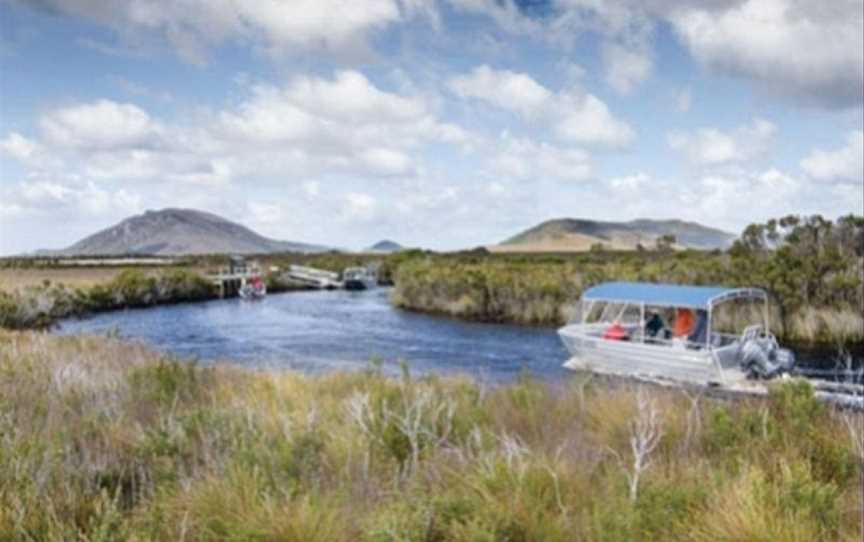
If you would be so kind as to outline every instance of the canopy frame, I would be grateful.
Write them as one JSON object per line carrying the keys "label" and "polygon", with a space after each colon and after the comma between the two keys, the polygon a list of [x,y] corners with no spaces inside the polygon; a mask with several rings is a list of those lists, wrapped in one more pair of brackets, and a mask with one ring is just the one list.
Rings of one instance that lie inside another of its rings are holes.
{"label": "canopy frame", "polygon": [[[766,332],[769,328],[768,294],[760,288],[735,288],[692,286],[684,286],[669,284],[626,282],[612,282],[597,285],[586,290],[582,297],[582,321],[584,325],[588,313],[596,302],[639,305],[643,323],[646,307],[686,308],[707,311],[705,347],[710,348],[713,322],[713,311],[716,306],[726,302],[739,299],[763,300],[763,325]],[[626,290],[636,291],[641,288],[646,292],[651,292],[656,295],[651,299],[639,299],[638,295],[625,295],[617,296],[607,293],[603,295],[592,295],[592,290],[615,289],[616,287]],[[694,299],[687,300],[683,298],[674,300],[675,294],[686,293],[692,294]],[[656,297],[664,288],[669,290],[669,298]],[[585,310],[584,303],[588,303],[589,310]],[[644,329],[642,334],[644,342]]]}

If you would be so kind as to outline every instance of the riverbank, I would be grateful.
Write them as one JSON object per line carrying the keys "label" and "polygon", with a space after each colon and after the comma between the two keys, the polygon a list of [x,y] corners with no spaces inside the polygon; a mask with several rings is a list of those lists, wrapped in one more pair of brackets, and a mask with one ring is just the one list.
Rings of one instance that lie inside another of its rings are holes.
{"label": "riverbank", "polygon": [[[685,284],[723,284],[731,286],[764,286],[765,280],[756,273],[743,273],[741,263],[723,254],[683,253],[662,258],[629,254],[554,258],[485,256],[472,258],[444,256],[414,260],[399,267],[392,296],[393,303],[403,309],[477,321],[528,325],[561,326],[569,320],[576,302],[585,288],[604,281],[623,280]],[[772,296],[772,329],[781,340],[809,345],[848,346],[864,342],[864,318],[855,305],[861,282],[851,269],[844,285],[852,282],[853,297],[839,300],[832,306],[807,304],[784,306],[780,297]],[[807,284],[791,284],[796,288],[803,288]]]}
{"label": "riverbank", "polygon": [[97,273],[99,277],[110,276],[108,280],[98,279],[72,286],[45,278],[41,284],[29,284],[5,290],[0,288],[0,328],[13,329],[44,328],[63,318],[119,309],[148,307],[158,305],[209,300],[219,297],[213,285],[196,272],[183,269],[164,269],[153,271],[144,271],[137,268]]}
{"label": "riverbank", "polygon": [[[833,411],[815,402],[807,386],[779,386],[768,399],[730,403],[657,390],[605,387],[574,377],[553,386],[527,380],[490,389],[462,378],[387,378],[374,369],[312,377],[294,373],[249,372],[229,367],[202,368],[188,362],[166,358],[139,346],[102,338],[58,337],[32,332],[0,332],[0,507],[0,539],[164,539],[419,540],[770,539],[774,540],[861,539],[861,415]],[[642,466],[634,471],[630,439],[642,435]]]}

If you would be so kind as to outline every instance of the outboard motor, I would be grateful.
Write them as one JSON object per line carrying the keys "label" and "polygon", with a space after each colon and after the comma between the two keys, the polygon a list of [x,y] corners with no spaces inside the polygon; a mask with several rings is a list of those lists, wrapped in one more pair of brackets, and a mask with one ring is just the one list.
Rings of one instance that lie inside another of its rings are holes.
{"label": "outboard motor", "polygon": [[788,373],[795,364],[795,356],[791,350],[780,348],[773,334],[762,332],[761,326],[752,326],[744,331],[739,352],[739,358],[742,370],[752,379],[771,379],[783,373]]}

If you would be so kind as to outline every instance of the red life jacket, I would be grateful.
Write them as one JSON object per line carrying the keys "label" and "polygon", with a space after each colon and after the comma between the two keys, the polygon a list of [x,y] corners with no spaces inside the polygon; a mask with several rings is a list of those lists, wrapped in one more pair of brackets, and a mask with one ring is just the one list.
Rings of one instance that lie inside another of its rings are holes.
{"label": "red life jacket", "polygon": [[627,333],[624,327],[619,323],[615,322],[608,328],[604,331],[602,338],[610,340],[625,340],[627,337]]}

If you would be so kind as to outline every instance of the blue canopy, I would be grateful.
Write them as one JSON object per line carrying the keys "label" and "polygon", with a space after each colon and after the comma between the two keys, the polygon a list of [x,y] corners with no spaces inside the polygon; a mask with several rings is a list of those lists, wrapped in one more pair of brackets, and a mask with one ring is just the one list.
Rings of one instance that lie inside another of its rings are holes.
{"label": "blue canopy", "polygon": [[708,310],[715,303],[728,299],[742,297],[763,299],[767,297],[764,291],[751,288],[735,288],[704,286],[685,286],[670,284],[642,283],[632,282],[607,282],[587,289],[583,294],[582,299],[599,301],[641,303],[656,306],[683,307]]}

